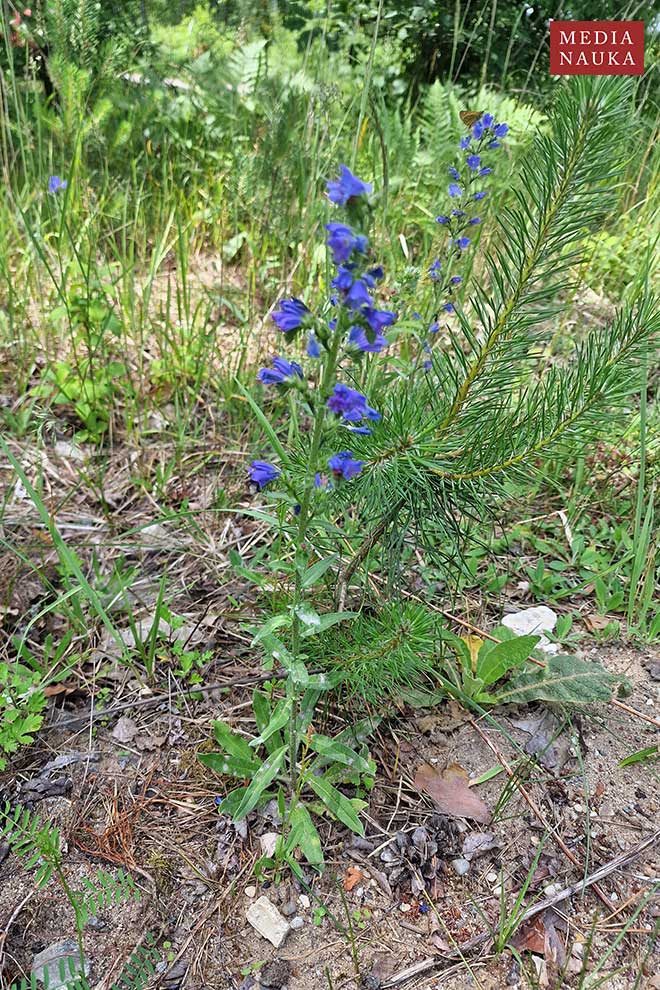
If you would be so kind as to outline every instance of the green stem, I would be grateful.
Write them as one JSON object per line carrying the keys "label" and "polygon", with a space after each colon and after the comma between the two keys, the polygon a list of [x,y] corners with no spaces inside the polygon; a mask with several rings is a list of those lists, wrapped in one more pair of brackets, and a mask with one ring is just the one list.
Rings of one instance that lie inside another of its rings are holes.
{"label": "green stem", "polygon": [[[327,409],[325,400],[335,377],[340,346],[344,333],[343,320],[339,319],[328,349],[322,377],[318,392],[318,400],[314,418],[311,443],[309,451],[306,479],[298,517],[298,525],[296,539],[296,557],[294,603],[292,630],[292,652],[294,659],[298,660],[300,650],[301,626],[298,611],[303,596],[302,581],[303,547],[310,519],[310,507],[319,452]],[[297,770],[297,758],[299,742],[297,724],[299,705],[299,697],[293,693],[289,725],[289,766],[291,793],[295,793],[298,775]]]}

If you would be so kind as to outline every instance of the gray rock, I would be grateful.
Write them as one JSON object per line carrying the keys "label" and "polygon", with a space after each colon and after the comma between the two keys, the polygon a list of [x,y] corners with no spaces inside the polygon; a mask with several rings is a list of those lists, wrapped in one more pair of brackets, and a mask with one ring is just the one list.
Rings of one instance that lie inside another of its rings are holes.
{"label": "gray rock", "polygon": [[90,971],[90,963],[84,956],[81,964],[78,945],[75,939],[67,938],[49,946],[41,952],[34,956],[32,964],[32,975],[38,982],[45,983],[44,977],[47,970],[48,977],[48,990],[60,990],[72,981],[72,977],[88,976]]}
{"label": "gray rock", "polygon": [[291,930],[297,930],[301,929],[304,925],[304,921],[302,917],[296,916],[291,920],[290,925]]}
{"label": "gray rock", "polygon": [[451,865],[454,870],[459,876],[463,876],[469,871],[470,865],[467,859],[462,858],[458,858],[451,861]]}
{"label": "gray rock", "polygon": [[289,931],[290,925],[274,905],[264,896],[260,896],[248,909],[246,913],[246,920],[255,930],[277,948],[282,945]]}

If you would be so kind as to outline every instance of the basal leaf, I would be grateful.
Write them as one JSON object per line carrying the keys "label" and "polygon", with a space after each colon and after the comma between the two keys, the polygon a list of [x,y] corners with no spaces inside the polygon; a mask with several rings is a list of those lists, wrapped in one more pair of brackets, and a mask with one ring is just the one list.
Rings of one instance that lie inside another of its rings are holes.
{"label": "basal leaf", "polygon": [[313,734],[310,741],[311,748],[321,756],[327,759],[340,763],[353,769],[366,773],[370,771],[369,764],[350,747],[336,740],[320,734]]}
{"label": "basal leaf", "polygon": [[[255,689],[252,700],[254,714],[257,727],[261,734],[268,725],[272,715],[272,709],[267,695],[263,692]],[[267,750],[271,754],[282,745],[282,739],[279,732],[274,732],[267,737],[264,741]]]}
{"label": "basal leaf", "polygon": [[235,820],[239,820],[247,816],[257,805],[263,793],[278,774],[284,762],[286,751],[286,746],[282,746],[279,750],[268,756],[255,775],[244,795],[233,816]]}
{"label": "basal leaf", "polygon": [[207,753],[203,754],[199,754],[199,759],[202,764],[212,769],[217,773],[222,774],[227,774],[235,777],[244,778],[252,778],[259,769],[260,765],[260,761],[255,758],[254,753],[251,753],[251,759],[246,759],[240,756],[235,756],[225,753]]}
{"label": "basal leaf", "polygon": [[264,743],[272,736],[285,726],[288,721],[291,709],[291,700],[287,698],[282,698],[277,704],[273,711],[268,724],[264,727],[259,736],[252,740],[249,745],[251,748],[255,748]]}
{"label": "basal leaf", "polygon": [[489,686],[499,680],[510,670],[523,664],[539,641],[540,637],[532,635],[525,635],[503,642],[497,643],[485,652],[482,646],[477,661],[477,677],[482,680],[485,686]]}
{"label": "basal leaf", "polygon": [[325,780],[319,777],[309,776],[308,783],[332,814],[355,833],[364,836],[364,829],[350,800]]}
{"label": "basal leaf", "polygon": [[580,704],[609,700],[612,696],[616,678],[598,664],[584,661],[569,655],[558,654],[548,658],[546,668],[519,674],[497,693],[497,703],[519,703],[540,700],[551,702],[562,702]]}
{"label": "basal leaf", "polygon": [[292,811],[290,819],[291,831],[288,845],[291,850],[298,846],[309,863],[315,866],[322,866],[324,861],[320,837],[305,806],[299,802]]}
{"label": "basal leaf", "polygon": [[254,753],[246,740],[234,732],[224,723],[220,721],[214,721],[213,728],[215,738],[219,745],[228,753],[236,757],[239,757],[249,762],[254,762]]}

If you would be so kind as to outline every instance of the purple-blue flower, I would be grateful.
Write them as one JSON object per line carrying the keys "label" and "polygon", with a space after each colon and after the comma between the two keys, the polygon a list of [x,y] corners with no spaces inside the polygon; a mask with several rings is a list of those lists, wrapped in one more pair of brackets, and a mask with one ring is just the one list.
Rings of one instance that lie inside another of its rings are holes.
{"label": "purple-blue flower", "polygon": [[321,349],[318,341],[312,332],[309,337],[307,345],[306,350],[307,355],[312,358],[319,358],[321,354]]}
{"label": "purple-blue flower", "polygon": [[436,222],[441,225],[448,225],[450,222],[450,218],[445,215],[441,215],[436,217]]}
{"label": "purple-blue flower", "polygon": [[363,352],[368,353],[378,353],[384,349],[388,344],[386,337],[379,331],[372,331],[373,340],[370,340],[365,329],[357,324],[350,327],[349,338],[349,343],[353,345]]}
{"label": "purple-blue flower", "polygon": [[272,321],[284,332],[290,332],[298,329],[301,325],[305,318],[310,312],[308,308],[300,299],[293,297],[293,298],[282,300],[279,304],[279,309],[272,313]]}
{"label": "purple-blue flower", "polygon": [[460,146],[461,150],[467,150],[469,146],[471,141],[471,137],[469,135],[462,138],[460,142]]}
{"label": "purple-blue flower", "polygon": [[464,210],[457,209],[453,209],[455,210],[452,210],[452,214],[457,217],[464,217],[466,214]]}
{"label": "purple-blue flower", "polygon": [[449,302],[448,302],[443,305],[443,310],[448,313],[453,313],[455,310],[453,303]]}
{"label": "purple-blue flower", "polygon": [[462,277],[457,275],[451,277],[450,282],[455,285],[459,285],[462,281]]}
{"label": "purple-blue flower", "polygon": [[475,171],[480,168],[481,159],[479,155],[471,155],[467,157],[466,162],[470,170]]}
{"label": "purple-blue flower", "polygon": [[353,275],[351,267],[340,265],[337,270],[337,274],[331,283],[331,287],[338,289],[343,292],[347,292],[351,287],[353,283]]}
{"label": "purple-blue flower", "polygon": [[326,475],[322,475],[321,473],[317,472],[315,476],[315,487],[319,489],[323,488],[328,492],[332,486]]}
{"label": "purple-blue flower", "polygon": [[502,138],[508,133],[509,129],[508,125],[506,123],[502,123],[496,125],[494,129],[494,134],[496,138]]}
{"label": "purple-blue flower", "polygon": [[496,140],[492,140],[489,142],[488,149],[490,150],[494,150],[500,147],[501,147],[501,142],[500,142]]}
{"label": "purple-blue flower", "polygon": [[338,265],[348,261],[353,251],[364,253],[367,247],[367,238],[363,235],[356,235],[348,225],[331,221],[325,225],[328,234],[327,243],[333,253],[334,263]]}
{"label": "purple-blue flower", "polygon": [[480,176],[484,176],[492,173],[494,168],[490,167],[484,167],[479,170],[479,174]]}
{"label": "purple-blue flower", "polygon": [[367,290],[364,280],[360,279],[356,279],[353,283],[350,289],[345,296],[345,303],[353,310],[371,306],[373,301]]}
{"label": "purple-blue flower", "polygon": [[334,387],[333,392],[327,402],[327,407],[333,412],[342,416],[345,421],[356,423],[363,419],[380,420],[382,415],[367,405],[366,397],[357,391],[342,383],[337,383]]}
{"label": "purple-blue flower", "polygon": [[460,172],[454,167],[450,167],[448,170],[450,176],[456,180],[460,180]]}
{"label": "purple-blue flower", "polygon": [[429,276],[432,281],[438,281],[440,277],[441,268],[441,264],[439,258],[436,258],[430,267],[428,272]]}
{"label": "purple-blue flower", "polygon": [[61,179],[59,175],[53,175],[49,177],[48,186],[48,192],[51,194],[56,194],[60,191],[64,191],[67,187],[67,180]]}
{"label": "purple-blue flower", "polygon": [[296,376],[303,379],[303,372],[301,366],[295,362],[290,362],[284,358],[280,357],[276,357],[272,359],[273,369],[265,368],[261,368],[257,375],[257,380],[265,384],[281,384],[293,379]]}
{"label": "purple-blue flower", "polygon": [[489,128],[492,126],[494,119],[493,115],[490,113],[485,113],[483,117],[482,116],[482,121],[484,128]]}
{"label": "purple-blue flower", "polygon": [[260,491],[267,485],[282,475],[278,468],[267,462],[255,460],[249,465],[249,476],[252,482],[256,484]]}
{"label": "purple-blue flower", "polygon": [[451,183],[448,188],[448,192],[449,196],[454,197],[458,197],[462,196],[463,192],[460,186],[456,183]]}
{"label": "purple-blue flower", "polygon": [[354,460],[351,451],[346,450],[338,453],[329,458],[328,464],[332,471],[337,478],[342,477],[346,480],[349,480],[361,472],[364,462]]}
{"label": "purple-blue flower", "polygon": [[473,135],[476,140],[479,140],[483,135],[484,129],[484,125],[482,120],[478,120],[473,127]]}
{"label": "purple-blue flower", "polygon": [[429,332],[433,334],[437,333],[439,331],[440,327],[439,323],[437,321],[433,321],[429,326]]}
{"label": "purple-blue flower", "polygon": [[475,216],[469,220],[469,224],[472,225],[477,225],[481,223],[481,219],[479,216]]}
{"label": "purple-blue flower", "polygon": [[380,332],[384,327],[392,325],[397,320],[397,313],[385,310],[379,310],[371,308],[367,308],[362,314],[373,331]]}
{"label": "purple-blue flower", "polygon": [[466,249],[470,243],[470,239],[464,236],[454,239],[453,243],[462,250]]}
{"label": "purple-blue flower", "polygon": [[347,166],[342,164],[340,167],[340,179],[328,181],[327,186],[327,194],[330,201],[338,205],[345,205],[349,200],[364,194],[370,194],[373,188],[372,184],[364,182],[354,175],[351,172]]}
{"label": "purple-blue flower", "polygon": [[487,191],[480,191],[474,193],[474,200],[477,201],[484,199],[488,194]]}

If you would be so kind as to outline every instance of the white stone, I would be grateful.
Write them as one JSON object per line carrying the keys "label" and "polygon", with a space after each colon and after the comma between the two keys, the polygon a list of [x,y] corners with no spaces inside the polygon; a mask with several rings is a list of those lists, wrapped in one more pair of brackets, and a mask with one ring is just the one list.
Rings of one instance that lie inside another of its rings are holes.
{"label": "white stone", "polygon": [[299,902],[304,908],[308,909],[310,906],[310,901],[309,897],[305,894],[301,894],[299,897]]}
{"label": "white stone", "polygon": [[260,843],[263,854],[268,857],[274,857],[276,845],[279,837],[277,833],[273,832],[269,832],[260,836]]}
{"label": "white stone", "polygon": [[273,904],[265,896],[261,896],[247,909],[246,918],[248,922],[260,935],[268,940],[275,948],[279,948],[283,943],[290,929],[290,925]]}
{"label": "white stone", "polygon": [[540,635],[540,640],[536,648],[550,654],[555,654],[559,652],[559,644],[551,643],[543,633],[553,631],[557,621],[557,614],[551,609],[546,606],[541,605],[510,614],[505,615],[502,620],[502,624],[518,635]]}
{"label": "white stone", "polygon": [[486,874],[486,880],[490,883],[496,883],[498,880],[498,874],[492,871]]}
{"label": "white stone", "polygon": [[245,893],[246,897],[251,898],[253,898],[256,894],[256,887],[252,885],[245,887]]}
{"label": "white stone", "polygon": [[469,862],[465,859],[461,858],[458,858],[451,861],[451,865],[455,872],[460,876],[466,875],[469,870],[470,866]]}
{"label": "white stone", "polygon": [[299,916],[295,916],[290,923],[290,928],[293,930],[297,930],[301,929],[304,925],[304,920]]}

